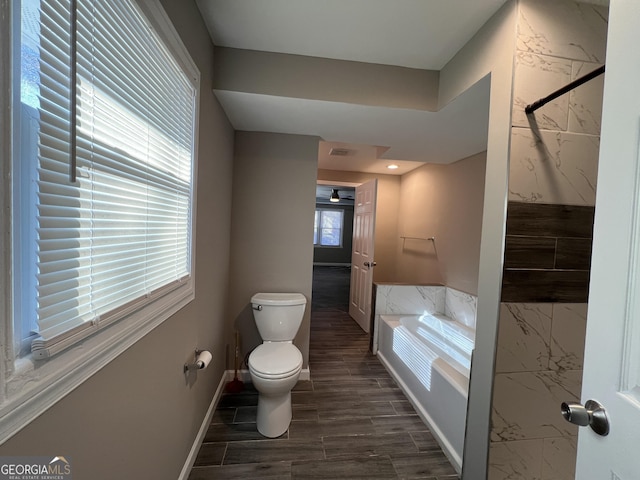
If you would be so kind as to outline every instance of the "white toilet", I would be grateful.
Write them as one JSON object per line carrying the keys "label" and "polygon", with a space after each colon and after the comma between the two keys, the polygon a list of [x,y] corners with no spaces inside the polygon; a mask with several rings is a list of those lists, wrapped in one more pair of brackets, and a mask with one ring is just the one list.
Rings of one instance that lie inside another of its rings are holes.
{"label": "white toilet", "polygon": [[263,435],[270,438],[278,437],[287,431],[292,417],[291,398],[291,390],[296,384],[302,368],[303,359],[300,351],[292,342],[302,322],[306,304],[304,295],[297,293],[257,293],[251,299],[254,318],[263,343],[253,350],[248,359],[248,366],[253,384],[259,393],[257,415],[257,429]]}

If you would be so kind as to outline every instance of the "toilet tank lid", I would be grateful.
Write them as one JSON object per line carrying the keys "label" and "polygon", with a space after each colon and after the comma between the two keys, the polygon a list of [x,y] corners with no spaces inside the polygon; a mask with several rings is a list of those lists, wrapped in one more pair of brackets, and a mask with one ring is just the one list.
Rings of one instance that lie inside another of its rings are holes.
{"label": "toilet tank lid", "polygon": [[299,305],[306,304],[306,297],[299,293],[257,293],[251,297],[251,304],[272,305]]}

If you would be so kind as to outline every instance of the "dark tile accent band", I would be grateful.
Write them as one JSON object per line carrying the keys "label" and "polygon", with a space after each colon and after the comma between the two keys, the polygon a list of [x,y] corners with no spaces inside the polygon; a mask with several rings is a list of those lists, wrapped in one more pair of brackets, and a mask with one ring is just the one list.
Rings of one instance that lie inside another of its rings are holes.
{"label": "dark tile accent band", "polygon": [[557,205],[530,203],[508,202],[506,235],[513,235],[559,237],[592,238],[592,234],[595,208],[587,206]]}
{"label": "dark tile accent band", "polygon": [[588,299],[589,276],[591,272],[580,270],[523,270],[505,269],[503,277],[501,302],[549,302],[572,303],[586,303]]}
{"label": "dark tile accent band", "polygon": [[555,265],[556,247],[556,238],[523,236],[506,236],[505,259],[504,268],[521,268],[553,269]]}
{"label": "dark tile accent band", "polygon": [[588,296],[594,211],[595,207],[508,202],[502,298],[502,302],[586,302]]}
{"label": "dark tile accent band", "polygon": [[592,239],[564,238],[557,238],[557,246],[555,268],[564,269],[590,270],[592,247]]}

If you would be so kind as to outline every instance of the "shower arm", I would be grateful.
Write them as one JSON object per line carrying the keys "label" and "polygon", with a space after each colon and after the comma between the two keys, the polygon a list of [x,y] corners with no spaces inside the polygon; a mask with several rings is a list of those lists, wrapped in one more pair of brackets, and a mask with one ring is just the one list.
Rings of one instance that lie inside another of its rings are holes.
{"label": "shower arm", "polygon": [[535,103],[530,104],[525,107],[525,112],[527,115],[532,113],[539,108],[558,97],[589,81],[605,72],[605,67],[604,65],[557,90],[545,97],[534,102]]}

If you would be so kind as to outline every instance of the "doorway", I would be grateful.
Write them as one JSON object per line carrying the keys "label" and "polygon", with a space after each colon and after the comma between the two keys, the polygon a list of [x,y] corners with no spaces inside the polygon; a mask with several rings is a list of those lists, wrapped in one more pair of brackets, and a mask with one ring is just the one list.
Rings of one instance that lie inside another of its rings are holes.
{"label": "doorway", "polygon": [[[314,258],[312,296],[312,311],[342,311],[348,314],[349,308],[349,296],[351,280],[351,253],[353,241],[353,228],[355,193],[356,184],[341,182],[325,182],[319,181],[316,188],[316,208],[314,222]],[[331,201],[332,196],[337,197],[337,201]]]}

